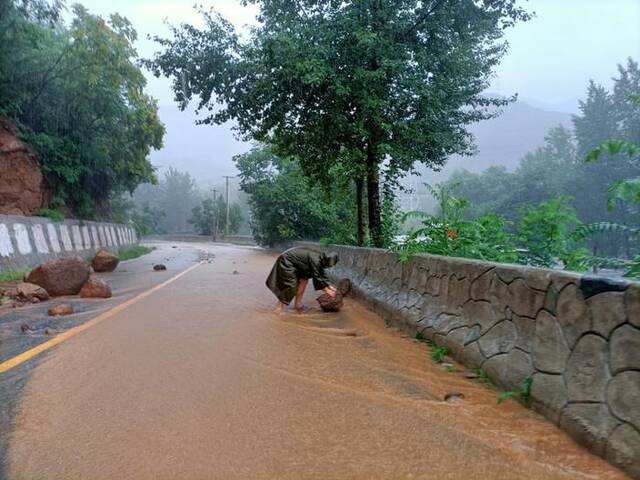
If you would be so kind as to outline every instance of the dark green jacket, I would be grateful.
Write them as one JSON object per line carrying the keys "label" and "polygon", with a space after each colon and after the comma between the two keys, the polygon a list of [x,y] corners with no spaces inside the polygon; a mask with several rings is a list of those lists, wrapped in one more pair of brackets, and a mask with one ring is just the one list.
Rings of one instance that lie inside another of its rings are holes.
{"label": "dark green jacket", "polygon": [[322,290],[331,284],[325,274],[325,269],[333,266],[337,261],[337,257],[334,253],[328,255],[321,251],[305,247],[296,247],[283,252],[276,261],[266,281],[267,286],[281,302],[288,304],[295,296],[299,279],[312,279],[315,290]]}

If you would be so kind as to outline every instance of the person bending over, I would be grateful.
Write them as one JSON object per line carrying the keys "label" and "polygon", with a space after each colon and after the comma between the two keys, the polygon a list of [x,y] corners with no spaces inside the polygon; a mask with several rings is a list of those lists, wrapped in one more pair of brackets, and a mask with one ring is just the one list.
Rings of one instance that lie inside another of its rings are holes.
{"label": "person bending over", "polygon": [[275,295],[279,299],[275,312],[282,313],[283,309],[295,297],[294,308],[301,313],[305,308],[302,304],[303,296],[309,279],[313,280],[315,290],[322,290],[330,296],[335,297],[337,290],[329,281],[325,274],[325,269],[335,266],[338,261],[338,255],[334,253],[325,254],[325,253],[311,248],[297,247],[285,251],[277,259],[266,281],[266,285]]}

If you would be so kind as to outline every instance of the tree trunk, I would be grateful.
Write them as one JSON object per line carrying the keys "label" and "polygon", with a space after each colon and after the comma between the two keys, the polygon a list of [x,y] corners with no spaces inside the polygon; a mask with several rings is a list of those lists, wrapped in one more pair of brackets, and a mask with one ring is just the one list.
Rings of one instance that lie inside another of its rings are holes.
{"label": "tree trunk", "polygon": [[383,247],[382,243],[381,220],[380,196],[379,189],[379,175],[377,158],[375,152],[375,148],[370,142],[367,149],[367,191],[368,203],[369,231],[371,240],[374,247]]}
{"label": "tree trunk", "polygon": [[363,198],[364,180],[362,177],[358,177],[355,181],[356,185],[357,209],[357,242],[358,246],[363,246],[365,242],[365,226],[364,209]]}

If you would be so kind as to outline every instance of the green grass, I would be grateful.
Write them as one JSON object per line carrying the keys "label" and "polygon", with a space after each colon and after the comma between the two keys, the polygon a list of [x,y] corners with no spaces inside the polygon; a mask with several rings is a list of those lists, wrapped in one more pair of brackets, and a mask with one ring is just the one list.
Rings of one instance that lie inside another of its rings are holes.
{"label": "green grass", "polygon": [[16,271],[10,270],[6,271],[0,272],[0,282],[13,282],[22,280],[27,270],[20,271]]}
{"label": "green grass", "polygon": [[117,254],[121,261],[129,260],[140,257],[149,253],[155,249],[139,245],[135,246],[129,247],[119,250]]}
{"label": "green grass", "polygon": [[431,350],[431,358],[438,363],[442,363],[444,357],[451,353],[447,347],[437,346],[433,341],[427,338],[423,333],[419,332],[416,335],[416,340],[428,346]]}
{"label": "green grass", "polygon": [[65,217],[63,213],[62,213],[57,210],[47,208],[43,208],[38,211],[38,216],[45,217],[50,219],[55,222],[59,223],[64,221]]}
{"label": "green grass", "polygon": [[450,352],[450,350],[446,347],[438,346],[434,348],[433,348],[431,353],[431,357],[434,361],[438,363],[442,363],[445,356],[447,356]]}
{"label": "green grass", "polygon": [[430,347],[434,347],[435,346],[433,342],[422,333],[420,332],[419,331],[416,335],[415,339],[425,344]]}
{"label": "green grass", "polygon": [[507,399],[512,398],[520,401],[527,406],[529,406],[531,402],[531,389],[533,381],[533,376],[528,376],[523,382],[520,388],[516,391],[506,391],[501,393],[498,397],[498,404],[500,404],[507,400]]}
{"label": "green grass", "polygon": [[473,381],[491,390],[499,390],[497,386],[491,381],[486,372],[482,368],[472,370],[479,376],[477,378],[473,379]]}

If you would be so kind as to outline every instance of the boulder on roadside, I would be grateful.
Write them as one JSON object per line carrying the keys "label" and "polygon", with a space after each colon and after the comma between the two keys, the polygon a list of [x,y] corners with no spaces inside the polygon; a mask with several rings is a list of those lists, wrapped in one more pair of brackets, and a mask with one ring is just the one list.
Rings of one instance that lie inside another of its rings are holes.
{"label": "boulder on roadside", "polygon": [[80,297],[85,298],[109,298],[113,295],[111,289],[107,283],[102,280],[94,278],[89,278],[82,288],[80,292]]}
{"label": "boulder on roadside", "polygon": [[80,258],[74,257],[65,257],[41,264],[28,273],[27,278],[28,283],[32,283],[38,285],[46,290],[51,296],[70,295],[74,295],[79,292],[90,276],[90,269]]}
{"label": "boulder on roadside", "polygon": [[16,299],[18,298],[18,294],[17,290],[16,285],[12,285],[3,289],[2,295],[0,295],[0,297],[7,297],[12,299]]}
{"label": "boulder on roadside", "polygon": [[444,400],[446,402],[450,402],[460,400],[465,398],[464,394],[463,394],[459,392],[450,392],[445,395]]}
{"label": "boulder on roadside", "polygon": [[73,306],[69,304],[58,304],[60,305],[53,306],[48,309],[48,316],[64,316],[73,314],[74,312]]}
{"label": "boulder on roadside", "polygon": [[96,254],[93,259],[91,264],[94,271],[97,272],[113,272],[117,267],[120,261],[120,259],[116,255],[105,249],[100,249]]}
{"label": "boulder on roadside", "polygon": [[337,284],[337,289],[340,293],[343,297],[344,296],[348,295],[351,291],[352,286],[351,282],[348,278],[344,278],[340,280],[339,280]]}
{"label": "boulder on roadside", "polygon": [[341,294],[337,292],[335,297],[331,297],[331,296],[325,293],[318,297],[317,300],[322,310],[326,312],[337,312],[342,308],[343,304],[343,298]]}
{"label": "boulder on roadside", "polygon": [[16,286],[16,296],[20,299],[33,302],[34,298],[40,301],[45,301],[50,298],[49,294],[46,289],[38,285],[32,283],[22,282]]}

